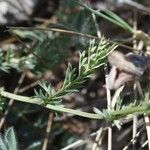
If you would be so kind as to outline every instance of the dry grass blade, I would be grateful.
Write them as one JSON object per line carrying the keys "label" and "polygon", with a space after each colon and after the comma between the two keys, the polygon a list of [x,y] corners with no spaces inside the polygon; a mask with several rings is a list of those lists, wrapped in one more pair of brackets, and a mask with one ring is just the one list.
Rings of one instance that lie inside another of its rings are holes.
{"label": "dry grass blade", "polygon": [[[47,31],[58,32],[60,33],[69,35],[74,36],[79,36],[84,37],[90,39],[94,39],[99,41],[100,39],[100,37],[95,36],[79,32],[74,32],[76,31],[62,29],[54,28],[37,27],[15,27],[9,26],[7,27],[9,32],[9,30],[16,30],[18,30],[16,29],[21,30],[28,30],[32,31],[36,30]],[[117,42],[110,40],[109,39],[110,43],[119,45],[121,47],[134,51],[136,51],[136,49],[133,49],[131,46],[127,45]]]}

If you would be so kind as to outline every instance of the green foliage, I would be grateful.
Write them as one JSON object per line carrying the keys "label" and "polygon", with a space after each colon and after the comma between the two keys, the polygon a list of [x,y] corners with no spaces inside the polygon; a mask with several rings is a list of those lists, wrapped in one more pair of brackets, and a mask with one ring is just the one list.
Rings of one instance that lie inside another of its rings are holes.
{"label": "green foliage", "polygon": [[[91,35],[96,34],[96,31],[95,26],[93,21],[92,16],[87,10],[83,9],[77,9],[77,3],[72,0],[61,0],[60,2],[61,6],[59,10],[55,12],[56,16],[57,16],[59,21],[63,28],[67,29],[68,30],[76,31],[77,32],[91,34]],[[84,46],[85,48],[88,44],[88,40],[85,38],[80,37],[80,38],[72,36],[72,38],[70,38],[69,44],[78,48],[80,48]],[[68,9],[68,12],[66,12],[66,9]]]}
{"label": "green foliage", "polygon": [[[12,30],[14,31],[12,32],[21,38],[30,40],[30,51],[31,49],[32,53],[27,49],[24,49],[24,52],[26,52],[26,55],[23,54],[20,59],[18,63],[18,69],[27,69],[31,70],[36,73],[42,73],[46,71],[47,70],[52,69],[57,65],[66,57],[67,57],[68,51],[67,51],[70,47],[79,48],[79,49],[87,47],[89,41],[85,38],[80,37],[80,38],[74,36],[70,37],[63,35],[63,36],[58,33],[37,30],[33,28],[34,29],[30,31],[17,29],[19,30]],[[94,23],[91,16],[87,10],[76,10],[76,5],[73,1],[69,1],[65,0],[66,1],[61,1],[61,6],[65,6],[56,11],[55,13],[58,18],[59,21],[61,26],[60,27],[64,29],[68,29],[74,31],[91,34],[96,33],[95,26],[94,28]],[[66,6],[69,10],[70,8],[70,14],[69,12],[66,16],[65,12]],[[36,56],[32,54],[35,52]]]}
{"label": "green foliage", "polygon": [[39,90],[39,92],[35,89],[34,91],[36,96],[34,97],[41,99],[43,101],[43,105],[47,105],[49,103],[53,105],[57,105],[62,101],[60,100],[56,100],[48,101],[51,100],[52,95],[53,97],[54,91],[50,84],[46,84],[46,82],[42,81],[43,82],[39,82],[39,84],[42,89]]}
{"label": "green foliage", "polygon": [[76,69],[74,68],[72,68],[71,64],[68,64],[68,69],[67,67],[66,75],[62,88],[58,91],[54,93],[52,89],[51,91],[51,85],[47,86],[44,84],[40,84],[42,88],[43,90],[44,88],[45,93],[43,93],[40,89],[39,94],[36,90],[35,92],[37,97],[42,99],[44,104],[46,100],[46,103],[52,104],[52,102],[58,101],[64,96],[67,94],[70,94],[78,91],[77,89],[81,87],[86,80],[101,66],[104,65],[106,57],[109,56],[107,55],[113,51],[117,46],[116,44],[110,45],[108,41],[103,38],[102,38],[99,43],[99,45],[95,45],[95,41],[94,40],[90,42],[90,45],[88,50],[88,54],[86,57],[86,51],[80,52],[79,55],[79,63],[78,74],[76,73]]}
{"label": "green foliage", "polygon": [[41,144],[43,144],[39,141],[40,142],[35,142],[27,148],[25,149],[28,150],[41,150]]}
{"label": "green foliage", "polygon": [[[60,64],[64,58],[68,56],[68,50],[80,50],[79,55],[79,64],[78,68],[73,68],[69,62],[64,81],[60,90],[56,91],[53,89],[52,85],[43,81],[39,83],[40,89],[35,91],[35,96],[31,97],[21,96],[2,91],[0,95],[0,109],[2,109],[4,104],[3,97],[29,103],[26,105],[21,105],[21,103],[15,103],[15,107],[11,108],[11,112],[7,117],[7,123],[11,122],[15,123],[18,121],[21,128],[17,128],[18,138],[20,134],[24,136],[23,145],[29,142],[32,143],[26,150],[40,150],[43,140],[45,130],[44,129],[47,123],[47,119],[48,111],[44,110],[41,114],[41,109],[42,108],[30,105],[35,104],[42,106],[43,108],[51,110],[55,112],[61,112],[70,113],[82,117],[90,119],[102,119],[105,121],[111,121],[119,128],[121,128],[121,124],[120,119],[137,114],[144,114],[142,113],[150,114],[150,99],[149,88],[144,93],[144,98],[136,103],[129,102],[123,105],[121,96],[115,104],[114,108],[99,110],[98,108],[94,108],[94,113],[85,112],[78,110],[66,108],[62,103],[62,98],[67,95],[78,91],[91,76],[92,74],[96,72],[98,68],[105,64],[107,55],[115,49],[118,45],[111,45],[108,40],[102,38],[99,42],[90,41],[90,45],[87,49],[89,42],[85,37],[80,37],[76,36],[76,38],[72,32],[71,37],[64,35],[68,32],[59,33],[58,30],[54,32],[46,30],[41,30],[37,26],[29,29],[21,29],[13,30],[13,33],[23,41],[29,48],[19,45],[16,50],[8,49],[7,52],[0,50],[0,70],[9,73],[10,68],[14,68],[18,71],[24,71],[28,70],[34,73],[42,74],[48,70],[54,70],[55,66]],[[108,10],[99,12],[92,9],[86,5],[83,5],[85,9],[79,7],[71,0],[59,0],[60,7],[53,13],[58,20],[58,25],[49,25],[48,27],[57,27],[57,29],[66,29],[66,31],[71,30],[80,33],[86,33],[92,35],[96,34],[95,26],[92,17],[91,12],[107,20],[128,32],[133,34],[133,30],[128,23],[114,13]],[[0,135],[0,149],[5,150],[12,148],[12,150],[17,149],[16,138],[13,129],[8,129],[4,135],[5,136]],[[64,146],[72,143],[78,139],[71,134],[66,133],[60,138],[59,145]],[[49,144],[53,143],[54,138],[61,134],[62,136],[62,124],[55,130],[56,122],[52,128],[49,140]],[[57,144],[51,147],[58,149],[58,145]],[[81,50],[85,48],[85,52]],[[26,80],[22,85],[26,84]]]}
{"label": "green foliage", "polygon": [[64,8],[74,8],[76,6],[76,2],[72,0],[60,0],[60,5]]}
{"label": "green foliage", "polygon": [[85,4],[84,4],[80,2],[78,3],[85,8],[87,10],[97,15],[98,16],[99,16],[107,20],[120,27],[124,29],[130,33],[132,33],[133,35],[134,32],[132,28],[129,24],[116,14],[109,10],[106,10],[102,12],[98,11],[95,10],[91,8]]}
{"label": "green foliage", "polygon": [[81,53],[80,52],[79,67],[79,76],[86,75],[87,77],[91,75],[95,70],[96,69],[103,65],[104,65],[106,58],[115,48],[116,50],[117,45],[115,44],[110,45],[109,41],[108,41],[103,38],[99,41],[99,45],[97,46],[96,47],[95,42],[94,40],[90,42],[90,45],[88,49],[88,56],[85,56],[85,51]]}
{"label": "green foliage", "polygon": [[0,50],[0,70],[8,73],[11,66],[11,61],[13,61],[13,56],[14,56],[11,49],[8,49],[6,53],[6,55],[2,50],[1,48]]}
{"label": "green foliage", "polygon": [[[26,69],[31,69],[33,72],[38,73],[42,73],[46,71],[47,70],[51,69],[58,64],[67,56],[63,55],[68,53],[65,53],[65,52],[68,46],[68,42],[67,44],[69,38],[64,36],[60,36],[51,32],[39,31],[30,31],[14,30],[13,32],[18,36],[22,37],[20,38],[30,39],[31,41],[31,46],[30,48],[25,50],[26,52],[26,56],[21,58],[20,63],[22,66],[20,64],[20,68],[22,68],[26,67]],[[29,53],[31,54],[28,54]]]}
{"label": "green foliage", "polygon": [[132,116],[135,114],[150,114],[150,95],[149,91],[150,87],[149,87],[147,88],[146,88],[144,92],[144,97],[138,102],[140,103],[137,103],[133,102],[127,105],[123,105],[118,107],[117,108],[114,112],[114,109],[110,109],[101,111],[99,109],[95,108],[94,107],[94,112],[100,116],[101,118],[105,118],[107,120],[114,121],[114,123],[117,123],[116,125],[118,126],[118,123],[119,122],[115,122],[115,121],[121,119],[119,118],[123,118],[129,115]]}
{"label": "green foliage", "polygon": [[[33,28],[33,31],[26,31],[18,29],[19,30],[13,30],[12,32],[18,36],[22,38],[28,39],[31,41],[30,48],[26,49],[26,47],[23,52],[27,53],[26,54],[25,56],[24,53],[19,56],[21,56],[19,60],[18,61],[18,65],[19,66],[15,67],[22,70],[27,69],[31,70],[36,73],[43,73],[47,70],[52,69],[53,71],[54,66],[58,65],[68,55],[68,51],[67,50],[71,47],[78,47],[78,48],[82,46],[86,47],[88,42],[87,39],[83,38],[78,39],[80,38],[73,37],[71,38],[67,36],[63,36],[56,33],[50,32],[52,31],[47,32],[42,30],[37,30]],[[89,31],[91,30],[87,28],[85,24],[82,24],[83,25],[81,26]],[[83,22],[84,14],[81,18],[80,15],[80,14],[79,13],[79,17]],[[79,22],[79,19],[77,19],[77,22]],[[77,25],[78,28],[81,25]]]}
{"label": "green foliage", "polygon": [[5,131],[4,136],[1,135],[0,138],[0,149],[3,150],[17,150],[18,148],[17,147],[17,143],[15,133],[13,128],[12,127],[10,128],[9,129]]}
{"label": "green foliage", "polygon": [[5,101],[3,97],[2,98],[0,94],[0,111],[1,113],[4,108]]}

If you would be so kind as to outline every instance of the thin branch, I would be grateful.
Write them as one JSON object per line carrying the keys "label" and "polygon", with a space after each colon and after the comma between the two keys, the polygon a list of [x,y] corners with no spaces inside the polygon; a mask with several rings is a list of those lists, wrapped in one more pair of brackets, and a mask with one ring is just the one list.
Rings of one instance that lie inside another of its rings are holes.
{"label": "thin branch", "polygon": [[[102,126],[99,130],[99,131],[95,139],[95,141],[92,147],[92,150],[97,150],[97,148],[99,145],[102,138],[103,128]],[[97,22],[96,17],[94,13],[92,13],[92,17],[96,28],[98,38],[101,38],[101,32],[99,26]]]}
{"label": "thin branch", "polygon": [[[65,147],[60,150],[69,150],[73,148],[76,149],[74,148],[78,148],[78,147],[83,145],[87,143],[88,139],[98,134],[100,130],[97,131],[92,133],[88,136],[82,139],[78,140],[73,143],[70,143],[72,144],[65,146],[67,147]],[[107,128],[104,128],[105,131]]]}
{"label": "thin branch", "polygon": [[[105,69],[104,67],[105,73],[105,79],[106,85],[107,101],[107,108],[109,109],[111,105],[111,97],[110,90],[108,88],[108,83],[109,85],[108,80],[108,68],[106,63],[105,65]],[[112,131],[111,124],[109,123],[110,125],[108,125],[108,150],[111,150],[112,148]],[[97,150],[98,144],[99,142],[100,144],[101,135],[103,132],[103,128],[100,128],[101,132],[98,134],[97,135],[95,141],[96,141],[93,145],[92,150]],[[97,22],[96,17],[94,13],[92,13],[93,20],[97,31],[97,34],[98,38],[101,38],[101,33]]]}
{"label": "thin branch", "polygon": [[39,80],[42,80],[43,76],[40,77],[35,81],[19,89],[18,93],[22,93],[30,89],[31,88],[32,88],[38,85],[39,84]]}
{"label": "thin branch", "polygon": [[[108,74],[108,68],[106,63],[105,68],[105,78],[106,86],[107,100],[107,105],[108,111],[111,107],[111,95],[110,91],[108,87],[109,87]],[[108,122],[108,150],[112,150],[112,129],[111,124],[112,123]]]}
{"label": "thin branch", "polygon": [[48,144],[49,136],[52,126],[53,119],[54,115],[53,113],[49,113],[48,120],[47,124],[46,133],[43,144],[42,149],[43,150],[47,150]]}
{"label": "thin branch", "polygon": [[130,141],[122,150],[126,150],[130,148],[129,147],[131,144],[136,142],[137,140],[137,139],[142,131],[137,132],[136,134]]}
{"label": "thin branch", "polygon": [[138,150],[143,150],[144,147],[148,144],[148,140],[147,140],[140,146],[142,147]]}
{"label": "thin branch", "polygon": [[112,98],[112,106],[111,106],[114,110],[118,97],[119,97],[121,92],[123,91],[124,87],[124,85],[122,86],[116,90]]}
{"label": "thin branch", "polygon": [[45,60],[40,57],[35,53],[34,53],[32,49],[27,45],[17,36],[10,30],[9,29],[9,33],[15,38],[16,38],[16,40],[22,44],[28,51],[29,49],[29,52],[35,56],[35,57],[39,59],[40,62],[44,64],[45,62],[46,64]]}
{"label": "thin branch", "polygon": [[148,115],[144,114],[144,118],[146,126],[147,135],[148,141],[148,146],[149,150],[150,150],[150,119]]}
{"label": "thin branch", "polygon": [[101,34],[98,23],[97,22],[96,17],[94,13],[92,13],[92,17],[96,28],[97,33],[97,37],[100,38],[102,37]]}
{"label": "thin branch", "polygon": [[[76,31],[62,29],[54,28],[37,27],[17,27],[7,26],[8,29],[9,27],[8,31],[11,30],[19,29],[22,30],[32,30],[30,31],[34,30],[47,31],[57,32],[69,35],[81,36],[87,38],[99,40],[100,38],[96,36],[91,35],[79,32],[74,32]],[[121,44],[121,43],[110,40],[109,39],[110,43],[119,45],[121,47],[126,48],[133,51],[136,51],[136,49],[134,49],[130,46],[123,44]]]}
{"label": "thin branch", "polygon": [[51,28],[39,27],[16,27],[8,26],[6,27],[10,29],[7,31],[14,29],[29,30],[33,30],[48,31],[58,32],[62,33],[67,34],[80,36],[92,39],[100,39],[98,37],[91,35],[83,33],[73,31],[69,30],[55,28]]}
{"label": "thin branch", "polygon": [[[133,123],[132,134],[132,138],[134,138],[136,136],[137,130],[138,117],[139,116],[135,115],[133,117]],[[137,30],[137,13],[136,9],[133,13],[133,29],[136,30]],[[137,99],[137,89],[136,80],[134,83],[134,90],[133,88],[134,92],[134,103],[136,103]],[[133,34],[133,39],[134,37],[133,44],[133,48],[137,49],[137,42],[135,34]],[[132,149],[135,150],[136,150],[136,147],[134,139],[132,142]]]}
{"label": "thin branch", "polygon": [[99,133],[98,131],[97,135],[95,139],[95,143],[93,145],[92,150],[97,150],[100,145],[102,144],[102,140],[104,136],[104,129],[106,129],[102,127],[99,129]]}
{"label": "thin branch", "polygon": [[32,88],[38,85],[39,81],[34,81],[34,82],[19,89],[18,93],[22,93],[30,89],[31,88]]}

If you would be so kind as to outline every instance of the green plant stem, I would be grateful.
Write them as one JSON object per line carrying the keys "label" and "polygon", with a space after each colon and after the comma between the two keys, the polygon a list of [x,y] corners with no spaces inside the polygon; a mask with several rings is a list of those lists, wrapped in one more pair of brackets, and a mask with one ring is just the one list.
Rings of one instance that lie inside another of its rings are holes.
{"label": "green plant stem", "polygon": [[82,85],[86,80],[87,78],[88,80],[88,76],[93,73],[92,72],[92,70],[90,73],[90,69],[88,70],[84,73],[84,77],[83,77],[80,75],[78,75],[76,79],[71,82],[70,83],[70,84],[63,86],[62,89],[55,93],[51,98],[52,99],[56,98],[54,97],[59,97],[60,98],[64,96],[64,93],[70,93],[66,91],[69,89],[70,90],[74,90],[74,92],[77,88],[78,86],[78,89],[81,85],[82,87]]}
{"label": "green plant stem", "polygon": [[121,118],[126,117],[126,116],[131,114],[132,115],[136,113],[137,114],[142,114],[146,112],[149,114],[150,114],[150,104],[146,105],[140,106],[135,106],[131,107],[131,106],[124,108],[123,109],[111,112],[111,116],[113,120],[116,120]]}
{"label": "green plant stem", "polygon": [[[60,112],[71,113],[75,115],[87,118],[96,119],[102,119],[98,114],[94,114],[80,111],[72,109],[61,107],[63,106],[60,106],[56,105],[58,106],[47,104],[49,105],[43,106],[45,107],[52,110]],[[37,98],[28,97],[24,96],[16,95],[5,91],[1,91],[0,95],[1,93],[1,97],[2,96],[6,98],[11,98],[15,100],[28,103],[40,105],[42,106],[42,102],[43,104],[42,100],[41,100]]]}
{"label": "green plant stem", "polygon": [[[98,114],[90,113],[72,109],[61,107],[63,106],[56,106],[48,104],[49,105],[43,106],[51,110],[61,112],[70,113],[79,116],[92,119],[101,119],[112,120],[116,120],[127,116],[128,115],[133,115],[134,113],[139,114],[144,114],[142,113],[150,114],[150,104],[147,104],[139,106],[129,106],[124,108],[120,110],[118,110],[110,111],[109,116],[105,116],[105,117]],[[0,95],[6,98],[10,98],[19,101],[28,103],[35,104],[42,106],[42,100],[41,100],[37,98],[28,97],[24,96],[21,96],[14,94],[1,90]]]}

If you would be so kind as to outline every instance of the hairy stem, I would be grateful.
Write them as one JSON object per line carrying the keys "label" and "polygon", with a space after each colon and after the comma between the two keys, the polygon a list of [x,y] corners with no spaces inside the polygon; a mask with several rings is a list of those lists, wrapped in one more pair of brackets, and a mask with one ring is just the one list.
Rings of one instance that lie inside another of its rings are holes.
{"label": "hairy stem", "polygon": [[[150,114],[150,104],[147,104],[139,106],[129,106],[124,108],[120,110],[114,110],[109,112],[109,116],[102,116],[98,114],[92,113],[84,112],[77,110],[66,108],[57,105],[57,106],[49,104],[45,106],[43,106],[51,110],[60,112],[69,113],[79,116],[92,119],[100,119],[111,120],[115,120],[126,117],[127,115],[131,115],[135,113],[138,114],[144,114],[142,113]],[[41,99],[29,97],[23,96],[18,95],[14,94],[1,90],[0,95],[6,98],[13,98],[15,100],[28,103],[35,104],[42,106],[42,101]]]}

